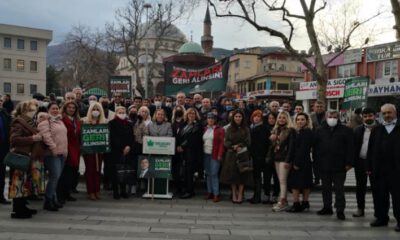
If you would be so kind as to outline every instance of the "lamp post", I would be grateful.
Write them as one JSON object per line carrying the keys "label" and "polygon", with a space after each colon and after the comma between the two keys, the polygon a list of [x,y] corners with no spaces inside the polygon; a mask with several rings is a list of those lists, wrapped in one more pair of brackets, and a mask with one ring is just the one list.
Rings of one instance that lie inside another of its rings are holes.
{"label": "lamp post", "polygon": [[[150,28],[145,31],[147,31],[146,36],[147,34],[145,45],[145,85],[145,98],[148,98],[148,80],[149,82],[148,75],[148,49],[149,45],[148,38],[148,32]],[[146,9],[146,27],[150,27],[148,25],[149,17],[148,12],[149,8],[152,8],[152,5],[147,3],[142,6]]]}

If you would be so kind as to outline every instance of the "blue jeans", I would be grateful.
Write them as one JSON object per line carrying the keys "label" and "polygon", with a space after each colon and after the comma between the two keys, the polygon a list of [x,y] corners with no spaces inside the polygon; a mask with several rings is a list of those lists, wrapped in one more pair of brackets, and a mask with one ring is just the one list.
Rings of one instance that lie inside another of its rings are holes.
{"label": "blue jeans", "polygon": [[219,182],[218,175],[220,166],[220,162],[217,160],[212,159],[212,155],[210,154],[204,154],[204,167],[206,175],[207,185],[207,192],[210,193],[214,194],[214,196],[219,195]]}
{"label": "blue jeans", "polygon": [[49,156],[45,157],[45,166],[48,171],[48,182],[46,188],[46,196],[49,200],[50,199],[56,198],[56,191],[58,182],[64,167],[64,158],[61,154],[56,156]]}

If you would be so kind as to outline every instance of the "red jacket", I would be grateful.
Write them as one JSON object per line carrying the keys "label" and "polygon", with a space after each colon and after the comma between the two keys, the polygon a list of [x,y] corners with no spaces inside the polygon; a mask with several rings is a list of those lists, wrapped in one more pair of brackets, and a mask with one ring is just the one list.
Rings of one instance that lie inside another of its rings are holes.
{"label": "red jacket", "polygon": [[[221,160],[223,159],[224,151],[224,136],[225,132],[223,128],[219,126],[216,126],[214,129],[213,134],[214,132],[213,139],[212,158],[212,159],[217,160]],[[204,134],[207,130],[207,127],[204,128]]]}
{"label": "red jacket", "polygon": [[[80,155],[80,143],[81,125],[80,121],[74,121],[74,125],[73,123],[69,117],[65,117],[64,116],[63,121],[67,129],[68,145],[68,156],[66,162],[68,165],[76,169],[80,168],[79,167]],[[75,123],[75,128],[74,126]]]}

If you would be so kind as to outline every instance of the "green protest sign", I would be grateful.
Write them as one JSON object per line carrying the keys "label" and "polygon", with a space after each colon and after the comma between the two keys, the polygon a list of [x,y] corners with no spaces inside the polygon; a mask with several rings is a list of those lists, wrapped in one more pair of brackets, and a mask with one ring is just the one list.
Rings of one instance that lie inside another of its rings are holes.
{"label": "green protest sign", "polygon": [[344,109],[352,109],[366,107],[367,103],[367,95],[369,83],[369,79],[366,77],[357,77],[355,78],[351,78],[347,79],[345,83],[344,94],[344,101],[342,107]]}
{"label": "green protest sign", "polygon": [[84,154],[90,154],[99,153],[110,152],[109,129],[107,124],[92,125],[90,124],[83,124],[81,127],[81,153]]}
{"label": "green protest sign", "polygon": [[141,155],[139,156],[138,167],[138,178],[158,178],[171,179],[171,156],[151,155]]}

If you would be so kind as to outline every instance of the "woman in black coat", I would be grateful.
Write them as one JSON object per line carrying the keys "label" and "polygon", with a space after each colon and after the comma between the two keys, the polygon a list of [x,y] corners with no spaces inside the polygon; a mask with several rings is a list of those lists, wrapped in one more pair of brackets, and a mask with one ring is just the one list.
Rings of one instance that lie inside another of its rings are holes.
{"label": "woman in black coat", "polygon": [[184,117],[185,123],[182,129],[179,133],[176,140],[177,148],[177,152],[181,154],[182,160],[181,172],[183,181],[182,192],[180,198],[184,199],[191,198],[194,194],[194,183],[193,178],[194,172],[198,162],[202,160],[203,145],[202,140],[203,130],[200,122],[200,118],[198,113],[195,108],[189,108],[186,112]]}
{"label": "woman in black coat", "polygon": [[[114,199],[119,199],[120,197],[127,198],[129,197],[126,191],[126,183],[122,182],[119,182],[117,172],[117,165],[122,164],[129,164],[133,165],[132,149],[134,142],[133,128],[132,124],[128,121],[125,108],[123,107],[116,107],[116,113],[115,118],[109,122],[110,136],[111,153],[112,165],[112,175],[113,195]],[[132,165],[132,169],[134,169]]]}
{"label": "woman in black coat", "polygon": [[265,165],[266,159],[267,151],[270,144],[269,138],[270,132],[266,124],[263,123],[262,118],[262,112],[259,110],[255,110],[252,114],[250,118],[251,123],[250,128],[251,139],[250,152],[253,163],[254,171],[253,169],[254,187],[254,193],[252,198],[247,201],[253,204],[257,204],[261,202],[261,190],[262,186],[261,177],[261,173],[266,176],[265,170],[266,164]]}
{"label": "woman in black coat", "polygon": [[[295,120],[296,129],[295,134],[291,135],[289,151],[289,161],[291,165],[291,170],[289,174],[288,185],[292,191],[293,203],[292,207],[287,210],[287,212],[301,212],[310,208],[309,201],[310,190],[313,182],[312,165],[310,154],[313,141],[313,137],[312,126],[310,118],[306,113],[297,113]],[[303,200],[300,204],[300,193],[303,193]]]}

